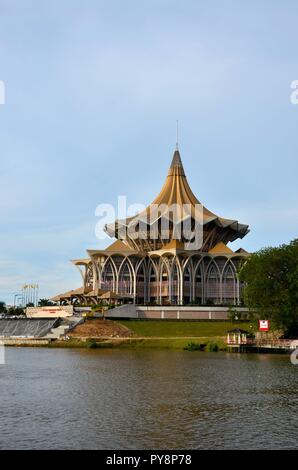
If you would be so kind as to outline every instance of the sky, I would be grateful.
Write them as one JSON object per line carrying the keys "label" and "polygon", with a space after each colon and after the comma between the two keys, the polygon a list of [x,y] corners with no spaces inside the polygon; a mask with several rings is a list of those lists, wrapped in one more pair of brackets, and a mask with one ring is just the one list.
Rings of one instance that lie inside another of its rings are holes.
{"label": "sky", "polygon": [[297,136],[298,106],[291,103],[291,83],[298,78],[298,3],[294,0],[203,0],[50,0],[0,0],[0,78],[5,86],[5,103],[0,106],[0,299],[10,304],[24,283],[40,283],[40,297],[49,297],[81,285],[80,275],[69,259],[86,257],[86,249],[106,247],[112,240],[98,240],[95,235],[97,205],[103,203],[117,204],[118,194],[127,196],[128,204],[136,203],[149,204],[159,192],[166,176],[176,141],[176,120],[179,120],[179,148],[189,183],[199,200],[214,213],[250,225],[250,234],[230,245],[233,250],[241,246],[250,251],[287,242],[298,236],[298,141]]}

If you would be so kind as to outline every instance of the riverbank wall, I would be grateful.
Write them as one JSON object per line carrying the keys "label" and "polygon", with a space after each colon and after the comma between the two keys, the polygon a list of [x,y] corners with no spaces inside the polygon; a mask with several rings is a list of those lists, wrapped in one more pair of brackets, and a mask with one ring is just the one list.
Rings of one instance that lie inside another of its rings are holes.
{"label": "riverbank wall", "polygon": [[[126,318],[135,319],[151,319],[155,320],[159,319],[166,320],[228,320],[229,316],[229,308],[226,306],[178,306],[141,306],[130,304],[125,304],[105,312],[105,317],[112,319],[122,319]],[[247,308],[243,307],[235,307],[240,316],[247,315],[249,312]]]}

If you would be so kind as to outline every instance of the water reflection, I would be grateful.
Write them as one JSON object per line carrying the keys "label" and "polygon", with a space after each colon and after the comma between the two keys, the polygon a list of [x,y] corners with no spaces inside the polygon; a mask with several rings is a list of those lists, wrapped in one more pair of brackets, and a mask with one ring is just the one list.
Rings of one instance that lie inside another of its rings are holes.
{"label": "water reflection", "polygon": [[297,378],[298,368],[290,363],[288,356],[263,355],[241,355],[237,354],[136,350],[62,350],[9,348],[6,355],[7,365],[0,368],[2,430],[0,440],[0,448],[56,448],[82,449],[187,448],[210,449],[237,448],[297,448]]}

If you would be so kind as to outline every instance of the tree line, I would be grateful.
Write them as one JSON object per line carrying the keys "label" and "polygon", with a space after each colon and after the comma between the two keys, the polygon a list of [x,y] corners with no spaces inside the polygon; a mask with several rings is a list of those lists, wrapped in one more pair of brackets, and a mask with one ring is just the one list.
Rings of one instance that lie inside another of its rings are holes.
{"label": "tree line", "polygon": [[251,319],[269,319],[278,328],[282,328],[289,337],[298,335],[298,238],[288,244],[284,244],[277,247],[270,247],[262,249],[251,255],[244,263],[240,269],[239,273],[239,277],[244,283],[243,302],[249,308]]}

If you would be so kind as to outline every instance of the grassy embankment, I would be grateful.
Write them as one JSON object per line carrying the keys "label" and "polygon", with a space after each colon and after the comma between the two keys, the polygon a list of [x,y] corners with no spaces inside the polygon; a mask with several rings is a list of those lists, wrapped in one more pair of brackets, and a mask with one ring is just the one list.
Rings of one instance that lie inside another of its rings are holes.
{"label": "grassy embankment", "polygon": [[[126,348],[152,348],[175,349],[184,349],[188,343],[205,344],[213,342],[217,343],[220,349],[224,349],[226,346],[225,342],[227,331],[232,328],[240,328],[252,331],[251,323],[245,322],[211,321],[191,321],[137,320],[115,321],[115,327],[121,325],[127,328],[131,331],[131,335],[125,338],[117,337],[113,337],[109,338],[105,337],[101,338],[97,336],[85,338],[74,337],[67,341],[62,341],[51,343],[51,347],[86,347],[113,348],[117,347]],[[86,322],[92,322],[91,319]]]}
{"label": "grassy embankment", "polygon": [[160,348],[183,349],[189,343],[207,344],[214,341],[223,350],[226,346],[225,342],[228,329],[234,328],[241,328],[250,331],[250,323],[219,321],[168,321],[159,320],[141,321],[128,320],[119,322],[134,332],[136,339],[134,345],[133,340],[122,346],[154,348]]}

